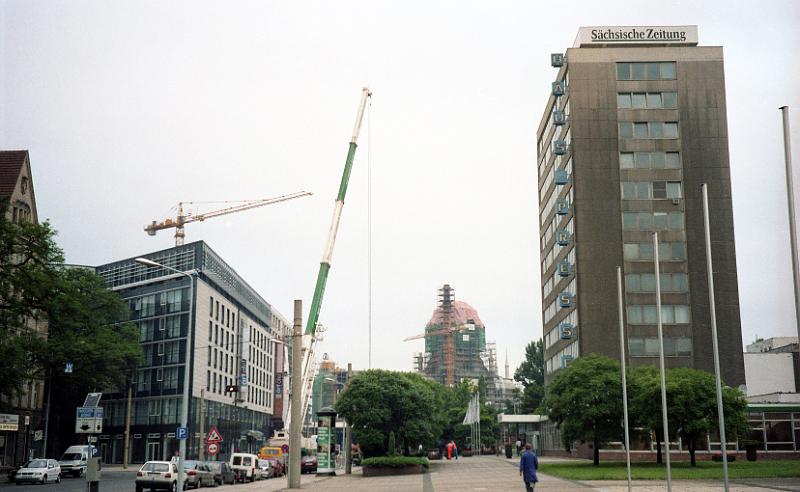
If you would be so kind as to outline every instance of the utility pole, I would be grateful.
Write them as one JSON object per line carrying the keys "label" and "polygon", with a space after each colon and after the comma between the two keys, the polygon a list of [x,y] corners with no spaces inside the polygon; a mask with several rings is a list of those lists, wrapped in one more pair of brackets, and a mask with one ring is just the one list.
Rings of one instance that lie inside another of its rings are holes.
{"label": "utility pole", "polygon": [[129,462],[129,453],[130,435],[131,417],[132,403],[133,381],[131,381],[128,388],[127,408],[126,419],[126,425],[124,435],[123,465],[123,469],[127,470]]}
{"label": "utility pole", "polygon": [[302,391],[302,362],[303,358],[302,347],[302,300],[294,300],[294,320],[292,340],[291,409],[290,425],[289,462],[288,485],[290,489],[300,489],[301,462],[301,436],[303,423],[301,419]]}
{"label": "utility pole", "polygon": [[[349,420],[345,420],[344,438],[345,454],[345,474],[352,474],[352,469],[351,459],[352,457],[352,428]],[[352,375],[352,363],[348,363],[347,370],[347,379],[345,388],[348,388]]]}
{"label": "utility pole", "polygon": [[47,397],[44,428],[43,455],[45,459],[47,456],[48,434],[49,428],[49,424],[50,408],[51,398],[52,376],[52,368],[50,368],[48,372],[47,391]]}
{"label": "utility pole", "polygon": [[205,423],[204,414],[204,388],[201,388],[200,393],[199,418],[199,431],[200,439],[198,445],[199,461],[204,461],[204,454],[205,450],[203,445],[205,440],[204,437],[205,433],[204,428]]}

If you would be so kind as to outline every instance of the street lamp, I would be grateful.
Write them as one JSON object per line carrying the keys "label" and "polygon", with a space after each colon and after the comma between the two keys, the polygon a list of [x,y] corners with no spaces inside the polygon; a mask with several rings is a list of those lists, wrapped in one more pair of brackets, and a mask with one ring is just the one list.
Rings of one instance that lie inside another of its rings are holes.
{"label": "street lamp", "polygon": [[189,436],[188,432],[189,390],[190,357],[191,353],[189,345],[191,340],[190,333],[193,320],[193,310],[194,276],[197,272],[188,273],[162,264],[149,259],[140,257],[133,261],[146,266],[156,268],[162,268],[188,277],[190,281],[189,300],[189,326],[187,327],[186,348],[186,362],[183,385],[183,400],[181,416],[181,427],[187,429],[186,439],[179,439],[178,475],[177,486],[177,491],[182,491],[184,486],[185,473],[184,466],[184,461],[186,453],[186,442]]}

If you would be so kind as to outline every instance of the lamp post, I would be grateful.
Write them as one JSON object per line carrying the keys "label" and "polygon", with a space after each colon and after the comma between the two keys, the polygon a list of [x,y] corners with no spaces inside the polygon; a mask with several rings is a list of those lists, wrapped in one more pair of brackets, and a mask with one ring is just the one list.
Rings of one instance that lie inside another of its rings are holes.
{"label": "lamp post", "polygon": [[[189,298],[189,326],[187,327],[186,348],[186,364],[184,373],[183,390],[183,402],[181,414],[181,427],[188,428],[189,399],[190,397],[189,390],[189,385],[190,361],[192,352],[190,348],[191,338],[191,329],[193,321],[194,287],[194,278],[196,271],[189,273],[167,266],[149,259],[140,257],[133,261],[146,266],[156,268],[162,268],[188,277],[190,281]],[[185,476],[184,463],[186,452],[186,442],[189,436],[188,431],[185,439],[180,439],[179,446],[177,490],[182,491],[183,489]]]}

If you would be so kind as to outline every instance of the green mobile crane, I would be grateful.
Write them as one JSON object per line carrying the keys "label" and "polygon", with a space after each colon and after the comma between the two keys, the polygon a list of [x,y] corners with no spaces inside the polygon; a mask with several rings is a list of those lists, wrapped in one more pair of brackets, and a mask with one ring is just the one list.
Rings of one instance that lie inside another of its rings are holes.
{"label": "green mobile crane", "polygon": [[[305,415],[311,393],[314,373],[314,347],[319,335],[317,331],[321,305],[331,265],[331,261],[336,237],[338,230],[356,149],[367,101],[372,95],[368,87],[363,87],[355,124],[349,146],[344,169],[335,203],[334,211],[327,241],[317,277],[313,298],[303,339],[303,366],[302,375],[303,381],[301,419],[305,421]],[[285,425],[288,430],[291,417],[290,405]]]}

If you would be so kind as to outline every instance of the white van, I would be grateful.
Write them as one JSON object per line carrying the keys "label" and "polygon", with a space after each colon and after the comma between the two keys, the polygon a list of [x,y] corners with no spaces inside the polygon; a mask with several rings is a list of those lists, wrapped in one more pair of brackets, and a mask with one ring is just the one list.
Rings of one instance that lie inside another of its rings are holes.
{"label": "white van", "polygon": [[[72,445],[66,450],[58,461],[63,475],[70,474],[75,477],[79,477],[85,475],[88,457],[89,459],[90,446],[86,445]],[[98,451],[95,446],[91,446],[91,452],[94,457],[98,456]]]}
{"label": "white van", "polygon": [[242,482],[248,481],[252,482],[257,478],[258,458],[255,454],[241,453],[232,453],[229,464],[236,474],[238,479]]}

